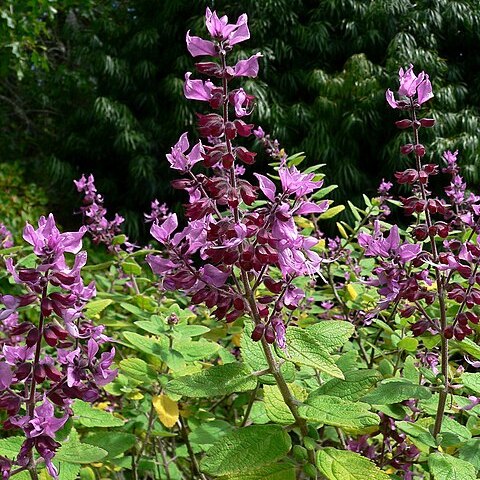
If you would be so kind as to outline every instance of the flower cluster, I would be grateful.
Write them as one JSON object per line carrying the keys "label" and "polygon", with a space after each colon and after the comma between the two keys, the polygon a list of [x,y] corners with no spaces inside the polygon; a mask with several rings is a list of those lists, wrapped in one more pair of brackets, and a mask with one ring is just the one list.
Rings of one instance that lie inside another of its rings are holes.
{"label": "flower cluster", "polygon": [[[395,174],[398,183],[410,185],[412,189],[412,196],[401,199],[406,215],[417,215],[417,220],[411,232],[417,244],[407,248],[413,254],[404,259],[404,268],[385,270],[382,266],[376,270],[377,278],[374,282],[381,287],[379,291],[384,298],[383,307],[403,299],[407,300],[400,313],[407,318],[417,312],[421,317],[412,326],[413,335],[420,335],[428,330],[431,334],[441,332],[446,339],[454,337],[461,340],[473,332],[472,324],[477,324],[479,320],[473,308],[480,304],[479,277],[477,273],[480,250],[477,243],[473,241],[473,234],[477,231],[480,212],[480,197],[466,192],[466,185],[459,173],[456,154],[449,151],[444,153],[445,166],[441,172],[451,175],[450,185],[445,188],[447,199],[433,197],[428,188],[430,177],[439,173],[439,167],[435,164],[421,164],[426,149],[419,141],[419,132],[422,127],[433,127],[436,121],[427,118],[417,119],[417,112],[425,101],[433,97],[428,75],[422,73],[416,78],[412,66],[406,71],[400,70],[400,95],[408,96],[409,102],[397,102],[393,106],[391,92],[387,90],[387,100],[391,107],[409,111],[410,116],[395,123],[399,128],[412,130],[412,141],[401,148],[401,152],[407,155],[414,154],[416,166]],[[440,319],[431,318],[419,302],[423,300],[427,306],[437,301],[444,305],[444,296],[459,303],[459,308],[451,321],[447,322],[444,308]],[[465,242],[461,242],[451,235],[458,228],[464,230],[471,227],[471,233]],[[360,244],[367,248],[366,253],[373,252],[370,244],[360,237]],[[428,252],[420,247],[425,240],[431,245]],[[391,254],[389,261],[394,261]],[[434,283],[437,288],[430,288]]]}
{"label": "flower cluster", "polygon": [[[61,233],[56,226],[54,218],[51,213],[48,218],[40,217],[37,229],[27,223],[22,236],[31,246],[38,260],[36,266],[28,268],[14,264],[12,257],[6,259],[6,266],[15,283],[24,287],[24,293],[17,295],[1,295],[0,302],[5,307],[0,313],[4,336],[0,356],[0,408],[7,412],[8,418],[4,423],[4,428],[21,428],[26,437],[15,463],[21,467],[33,468],[34,457],[32,452],[34,448],[43,459],[51,476],[57,479],[57,472],[52,459],[59,445],[55,440],[55,432],[63,426],[71,413],[70,406],[74,398],[92,402],[99,397],[99,388],[114,379],[117,371],[110,369],[116,350],[99,354],[99,347],[109,339],[103,334],[104,326],[96,326],[85,317],[84,309],[87,303],[96,293],[94,282],[85,285],[81,276],[81,269],[86,264],[87,254],[81,249],[86,227],[82,227],[78,232]],[[25,307],[38,306],[40,311],[38,323],[19,319]],[[66,254],[72,254],[75,258],[70,266]],[[61,417],[55,416],[55,409],[62,413]],[[26,414],[19,415],[23,406]]]}
{"label": "flower cluster", "polygon": [[[111,250],[116,250],[120,249],[120,245],[114,243],[115,237],[121,233],[121,226],[125,219],[116,213],[113,220],[106,219],[107,210],[104,206],[104,201],[102,196],[97,191],[94,181],[94,177],[90,174],[87,179],[84,174],[79,180],[74,180],[77,191],[84,193],[83,205],[80,209],[83,215],[84,223],[95,244],[104,244]],[[125,243],[127,248],[133,248],[126,238]]]}
{"label": "flower cluster", "polygon": [[11,233],[3,223],[0,223],[0,249],[4,249],[8,248],[13,247],[14,243],[13,241],[13,237]]}
{"label": "flower cluster", "polygon": [[[260,130],[244,121],[254,107],[254,97],[241,88],[229,89],[229,84],[237,77],[257,77],[259,53],[230,67],[225,59],[233,46],[249,38],[247,16],[242,14],[234,24],[206,8],[206,24],[210,37],[209,41],[186,33],[187,47],[192,56],[208,56],[214,59],[195,64],[198,72],[219,80],[218,86],[209,80],[193,79],[190,71],[185,75],[184,94],[189,99],[207,102],[215,113],[198,114],[198,132],[205,140],[191,146],[187,133],[183,134],[167,156],[170,166],[186,176],[172,183],[174,188],[185,190],[190,198],[185,212],[189,222],[183,229],[179,229],[177,215],[171,214],[163,221],[156,221],[150,230],[153,237],[165,247],[166,256],[148,255],[147,260],[154,272],[161,277],[161,285],[166,290],[185,290],[195,305],[204,302],[209,308],[216,307],[213,315],[230,323],[248,311],[257,324],[251,338],[258,341],[263,337],[270,343],[276,342],[284,347],[285,327],[281,309],[294,310],[306,294],[293,282],[296,277],[318,273],[321,259],[314,249],[319,239],[301,234],[294,217],[314,213],[323,213],[328,207],[328,200],[319,204],[309,201],[308,196],[323,185],[312,173],[305,174],[283,162],[278,170],[280,187],[265,175],[254,174],[259,185],[254,185],[242,177],[244,166],[254,164],[256,155],[244,146],[233,142],[259,134]],[[211,169],[209,176],[193,172],[193,167],[199,163]],[[258,207],[255,203],[259,193],[263,193],[263,201]]]}

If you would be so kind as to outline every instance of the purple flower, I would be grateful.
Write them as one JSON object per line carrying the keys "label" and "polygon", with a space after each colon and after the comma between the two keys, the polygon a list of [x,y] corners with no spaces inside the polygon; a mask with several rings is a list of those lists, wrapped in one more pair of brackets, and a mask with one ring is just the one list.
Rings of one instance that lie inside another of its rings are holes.
{"label": "purple flower", "polygon": [[176,144],[171,149],[171,153],[166,155],[167,158],[172,168],[180,171],[184,173],[188,172],[192,167],[194,165],[203,159],[202,154],[204,151],[202,144],[200,141],[193,146],[189,154],[184,153],[189,149],[190,145],[188,140],[187,131],[181,135],[181,136]]}
{"label": "purple flower", "polygon": [[234,68],[234,76],[239,77],[244,76],[253,78],[257,77],[259,69],[258,58],[263,56],[260,52],[255,54],[246,60],[242,60],[237,63]]}
{"label": "purple flower", "polygon": [[178,226],[178,220],[176,214],[170,214],[161,225],[153,224],[150,230],[151,235],[158,241],[163,244],[167,243],[169,241],[171,234],[175,231]]}
{"label": "purple flower", "polygon": [[23,233],[23,238],[34,247],[33,252],[40,257],[48,257],[54,263],[66,252],[75,254],[79,252],[82,246],[82,238],[87,229],[83,227],[77,232],[70,232],[60,233],[55,224],[53,214],[49,214],[48,218],[40,217],[37,230],[34,229],[33,226],[27,223]]}
{"label": "purple flower", "polygon": [[4,362],[0,362],[0,390],[4,390],[10,387],[11,383],[12,383],[13,377],[11,366]]}
{"label": "purple flower", "polygon": [[13,247],[14,243],[13,241],[13,237],[11,233],[3,223],[0,223],[0,249],[8,248]]}
{"label": "purple flower", "polygon": [[210,101],[212,97],[212,90],[214,87],[213,83],[209,81],[195,80],[190,80],[191,72],[186,72],[185,77],[184,90],[184,94],[187,99],[197,100],[204,101]]}
{"label": "purple flower", "polygon": [[[413,71],[413,65],[410,65],[406,71],[401,67],[399,71],[399,78],[400,86],[398,92],[399,96],[405,96],[410,99],[414,99],[415,93],[417,96],[417,103],[420,105],[433,98],[432,88],[428,74],[426,74],[422,71],[417,77]],[[386,92],[386,99],[390,106],[395,109],[404,106],[404,102],[399,102],[395,100],[393,92],[389,89]]]}
{"label": "purple flower", "polygon": [[277,318],[273,318],[275,319],[272,319],[271,324],[273,327],[275,331],[276,342],[281,349],[285,349],[286,347],[286,328],[284,323],[281,319]]}
{"label": "purple flower", "polygon": [[12,424],[18,426],[24,430],[28,438],[34,438],[43,435],[54,438],[55,432],[62,428],[68,419],[69,415],[59,418],[55,417],[54,412],[54,406],[48,399],[44,398],[44,402],[40,406],[35,407],[33,417],[32,419],[27,415],[16,420],[12,419]]}
{"label": "purple flower", "polygon": [[201,280],[208,284],[214,285],[215,287],[219,287],[223,286],[230,275],[229,271],[225,272],[210,264],[206,264],[205,266],[200,269],[200,276]]}
{"label": "purple flower", "polygon": [[294,166],[289,168],[285,167],[279,169],[279,174],[282,186],[283,192],[289,195],[295,194],[296,198],[299,198],[312,192],[324,185],[322,180],[314,181],[315,173],[305,174],[299,172],[297,168]]}
{"label": "purple flower", "polygon": [[418,256],[422,248],[421,244],[411,244],[407,243],[401,244],[398,228],[396,225],[391,228],[389,235],[385,238],[380,232],[380,226],[379,222],[375,222],[374,236],[364,233],[360,233],[358,237],[359,245],[365,249],[365,256],[379,256],[383,258],[388,258],[398,256],[401,262],[405,263],[412,260]]}
{"label": "purple flower", "polygon": [[230,95],[230,102],[233,104],[235,111],[237,117],[242,117],[250,114],[249,108],[252,100],[252,97],[245,92],[243,88],[238,88],[234,93]]}
{"label": "purple flower", "polygon": [[197,36],[190,36],[190,30],[188,30],[186,36],[187,49],[193,57],[206,55],[211,56],[217,56],[217,51],[213,42],[211,41],[205,40]]}
{"label": "purple flower", "polygon": [[254,172],[254,176],[258,179],[260,188],[261,190],[268,199],[273,202],[275,201],[276,187],[273,181],[265,176]]}
{"label": "purple flower", "polygon": [[246,14],[242,14],[237,20],[236,24],[229,24],[227,15],[219,18],[216,12],[210,10],[207,6],[206,13],[206,26],[211,36],[218,41],[227,41],[231,45],[237,44],[250,38],[250,33],[247,24],[248,18]]}

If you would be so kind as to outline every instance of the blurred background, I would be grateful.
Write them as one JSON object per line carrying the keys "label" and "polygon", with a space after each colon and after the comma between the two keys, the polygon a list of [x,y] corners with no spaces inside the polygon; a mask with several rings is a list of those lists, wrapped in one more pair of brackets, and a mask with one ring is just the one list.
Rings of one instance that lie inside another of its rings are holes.
{"label": "blurred background", "polygon": [[[340,185],[332,194],[337,202],[358,199],[363,193],[374,194],[382,178],[390,179],[395,171],[406,167],[406,160],[398,154],[402,139],[392,123],[400,117],[385,104],[385,89],[398,89],[398,67],[414,63],[416,72],[426,70],[432,80],[435,97],[428,105],[428,115],[437,119],[437,127],[421,134],[437,163],[444,149],[460,150],[459,161],[470,187],[478,187],[480,180],[480,1],[474,0],[236,0],[1,0],[0,5],[0,220],[11,226],[30,211],[53,211],[65,227],[81,220],[71,214],[78,210],[79,197],[71,181],[85,173],[93,173],[109,210],[126,216],[126,230],[133,239],[144,235],[143,215],[154,197],[173,206],[181,202],[168,183],[176,174],[169,171],[165,156],[183,131],[195,132],[195,111],[205,112],[206,104],[184,100],[182,89],[184,73],[195,68],[185,46],[185,30],[204,37],[203,16],[207,5],[233,20],[247,11],[252,39],[241,44],[235,55],[243,58],[259,51],[263,53],[259,78],[244,87],[258,98],[252,122],[263,126],[289,153],[306,152],[308,164],[326,163],[327,183]],[[269,158],[258,156],[257,169],[263,170]]]}

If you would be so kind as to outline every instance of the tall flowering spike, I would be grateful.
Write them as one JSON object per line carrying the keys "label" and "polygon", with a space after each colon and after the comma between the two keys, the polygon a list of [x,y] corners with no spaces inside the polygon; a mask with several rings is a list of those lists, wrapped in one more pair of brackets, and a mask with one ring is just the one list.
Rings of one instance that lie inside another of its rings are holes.
{"label": "tall flowering spike", "polygon": [[[206,24],[212,40],[204,40],[187,33],[187,47],[192,56],[210,55],[218,58],[219,62],[205,61],[196,64],[197,71],[219,83],[218,87],[210,80],[192,79],[189,71],[185,77],[184,91],[186,98],[207,102],[216,113],[198,114],[198,131],[203,140],[191,148],[185,132],[167,155],[171,167],[184,174],[184,178],[172,182],[174,188],[185,190],[190,198],[185,210],[190,223],[179,230],[177,216],[171,214],[151,227],[151,234],[165,248],[165,256],[149,254],[146,259],[153,272],[161,277],[160,286],[166,290],[181,290],[190,296],[192,304],[205,304],[218,319],[233,322],[244,315],[252,315],[257,326],[252,337],[256,342],[262,338],[271,343],[276,342],[281,348],[285,348],[286,313],[299,307],[305,297],[305,292],[293,283],[296,277],[318,274],[322,258],[313,250],[320,240],[302,234],[295,221],[299,216],[322,213],[328,208],[328,200],[317,204],[307,197],[323,185],[313,173],[303,174],[295,167],[286,167],[287,155],[276,140],[240,118],[252,113],[255,98],[240,86],[231,90],[228,83],[235,77],[254,77],[258,76],[260,52],[231,66],[226,62],[232,46],[249,38],[247,15],[241,15],[235,24],[228,23],[228,18],[207,9]],[[246,138],[257,136],[270,156],[281,161],[280,174],[281,188],[266,176],[254,173],[260,186],[253,186],[243,175],[245,167],[255,163],[256,153],[235,142],[239,137]],[[273,294],[259,298],[244,282],[251,280],[258,288],[265,287]],[[196,174],[193,167],[202,160],[208,171]],[[260,207],[254,206],[260,190],[266,198]],[[276,283],[273,277],[282,277]]]}
{"label": "tall flowering spike", "polygon": [[[417,77],[413,71],[413,65],[411,64],[408,69],[399,68],[399,82],[400,84],[398,92],[400,96],[406,97],[409,101],[416,102],[416,105],[421,105],[432,98],[433,98],[432,86],[429,79],[429,75],[422,71]],[[409,104],[402,100],[397,101],[392,91],[389,88],[386,92],[386,99],[388,104],[394,109],[401,108],[403,109],[408,108]]]}

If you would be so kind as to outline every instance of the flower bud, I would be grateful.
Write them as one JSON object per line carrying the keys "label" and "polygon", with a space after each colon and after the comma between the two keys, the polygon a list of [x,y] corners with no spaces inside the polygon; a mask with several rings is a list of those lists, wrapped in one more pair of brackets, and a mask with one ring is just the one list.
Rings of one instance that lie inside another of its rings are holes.
{"label": "flower bud", "polygon": [[265,325],[263,324],[258,324],[254,329],[251,335],[252,340],[255,341],[259,341],[262,337],[264,333],[265,329]]}
{"label": "flower bud", "polygon": [[451,326],[447,326],[444,330],[443,334],[446,339],[450,339],[453,338],[453,327]]}
{"label": "flower bud", "polygon": [[400,129],[404,129],[408,128],[412,125],[412,121],[408,119],[403,119],[394,123]]}
{"label": "flower bud", "polygon": [[420,144],[418,144],[414,146],[415,154],[419,156],[419,157],[423,157],[425,155],[426,151],[424,146]]}
{"label": "flower bud", "polygon": [[434,126],[435,124],[435,119],[431,118],[424,118],[419,120],[422,127],[426,127],[429,128]]}
{"label": "flower bud", "polygon": [[26,337],[26,343],[27,347],[31,347],[37,343],[39,339],[40,335],[40,333],[37,327],[32,327]]}
{"label": "flower bud", "polygon": [[42,364],[36,364],[34,368],[34,377],[37,383],[42,383],[45,379],[46,375],[45,368]]}
{"label": "flower bud", "polygon": [[406,144],[402,146],[401,145],[400,150],[401,154],[406,155],[411,154],[409,153],[413,152],[414,148],[413,144]]}
{"label": "flower bud", "polygon": [[267,325],[267,326],[264,333],[265,338],[268,343],[272,344],[276,341],[275,340],[276,337],[274,328],[270,325]]}

